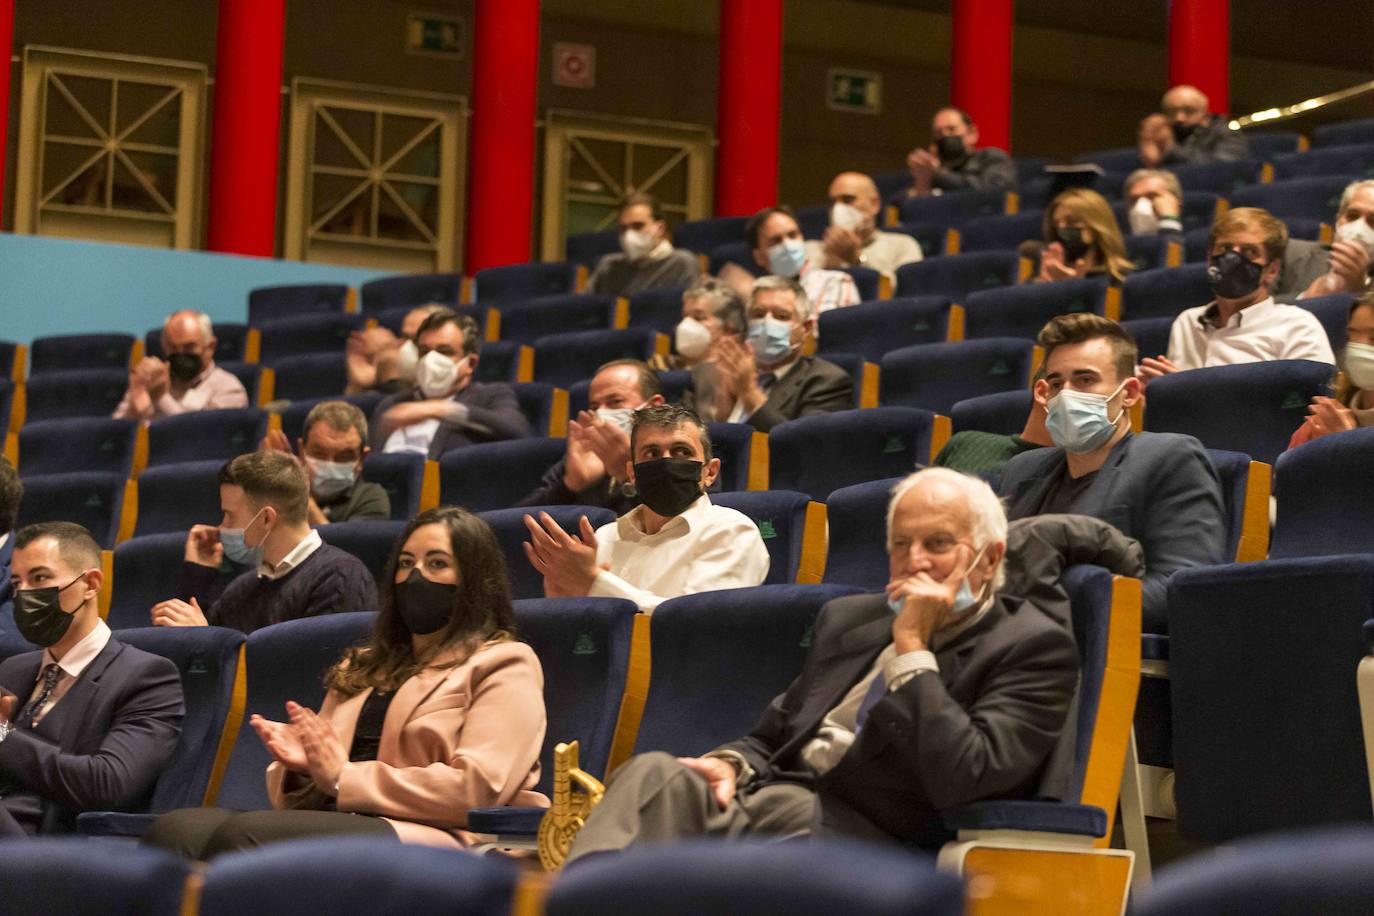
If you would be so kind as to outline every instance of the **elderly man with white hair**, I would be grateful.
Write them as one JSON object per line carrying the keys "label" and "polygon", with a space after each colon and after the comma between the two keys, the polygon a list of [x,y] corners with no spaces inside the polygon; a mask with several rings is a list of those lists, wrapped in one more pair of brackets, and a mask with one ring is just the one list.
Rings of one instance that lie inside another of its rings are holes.
{"label": "elderly man with white hair", "polygon": [[248,406],[248,397],[243,385],[234,375],[215,365],[213,358],[217,343],[209,316],[195,310],[179,310],[168,317],[160,334],[164,359],[148,356],[130,371],[128,390],[113,414],[115,418],[148,421],[178,414],[207,409],[240,408]]}
{"label": "elderly man with white hair", "polygon": [[827,603],[816,620],[813,646],[798,679],[770,705],[751,734],[697,758],[675,758],[661,751],[638,755],[618,770],[572,846],[570,858],[688,835],[768,834],[781,837],[830,832],[938,846],[947,836],[939,812],[988,798],[1030,798],[1063,762],[1053,752],[1064,731],[1077,682],[1078,658],[1071,631],[1039,606],[1000,592],[1008,524],[1000,503],[986,482],[936,467],[915,473],[895,487],[888,513],[889,581],[883,593],[846,597]]}

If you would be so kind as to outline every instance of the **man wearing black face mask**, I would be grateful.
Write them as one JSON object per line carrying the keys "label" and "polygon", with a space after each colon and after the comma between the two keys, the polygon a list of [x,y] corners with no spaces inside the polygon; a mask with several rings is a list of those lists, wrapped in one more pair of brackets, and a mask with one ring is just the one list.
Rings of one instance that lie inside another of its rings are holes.
{"label": "man wearing black face mask", "polygon": [[594,532],[584,515],[577,538],[567,535],[548,514],[524,518],[531,537],[524,547],[531,563],[544,577],[547,597],[595,596],[628,598],[647,614],[666,599],[703,591],[754,586],[763,583],[769,568],[768,554],[755,523],[737,511],[712,504],[705,492],[719,473],[720,461],[713,457],[705,425],[694,412],[673,404],[638,409],[631,432],[631,462],[626,471],[644,504]]}
{"label": "man wearing black face mask", "polygon": [[1183,311],[1172,324],[1167,354],[1141,359],[1138,377],[1144,382],[1161,375],[1194,368],[1276,360],[1301,359],[1336,364],[1328,337],[1313,313],[1301,307],[1275,303],[1271,290],[1278,278],[1288,235],[1285,225],[1266,211],[1256,208],[1233,208],[1216,220],[1210,232],[1208,280],[1216,299],[1211,303]]}
{"label": "man wearing black face mask", "polygon": [[17,531],[11,573],[15,594],[16,625],[27,640],[45,648],[10,658],[0,665],[0,838],[73,830],[76,815],[85,810],[130,810],[146,803],[157,776],[176,750],[184,709],[179,672],[170,661],[120,643],[99,616],[97,599],[102,580],[98,545],[81,525],[51,521]]}
{"label": "man wearing black face mask", "polygon": [[948,107],[937,112],[932,122],[932,144],[927,148],[918,148],[909,154],[907,161],[914,183],[907,191],[907,196],[926,196],[936,189],[943,191],[970,189],[982,190],[993,189],[1014,190],[1017,185],[1017,175],[1014,163],[1005,151],[990,147],[978,147],[979,134],[977,127],[967,113],[958,108]]}
{"label": "man wearing black face mask", "polygon": [[129,388],[114,413],[113,417],[148,421],[191,411],[248,407],[248,398],[244,387],[234,375],[215,365],[213,358],[217,343],[209,317],[203,313],[191,310],[182,310],[171,315],[163,326],[161,340],[165,360],[149,355],[130,371]]}
{"label": "man wearing black face mask", "polygon": [[1244,160],[1248,153],[1247,141],[1240,132],[1229,128],[1225,119],[1210,114],[1209,98],[1195,87],[1181,84],[1168,90],[1161,100],[1162,112],[1150,115],[1141,122],[1138,139],[1142,166],[1149,168],[1220,161]]}

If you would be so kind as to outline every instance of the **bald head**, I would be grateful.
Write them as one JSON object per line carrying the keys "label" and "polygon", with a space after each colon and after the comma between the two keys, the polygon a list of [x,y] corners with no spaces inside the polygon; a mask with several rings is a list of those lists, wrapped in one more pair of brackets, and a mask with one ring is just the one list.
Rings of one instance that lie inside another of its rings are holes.
{"label": "bald head", "polygon": [[1170,88],[1163,96],[1161,103],[1163,113],[1171,124],[1192,125],[1202,124],[1209,116],[1210,106],[1208,97],[1195,87],[1187,84]]}
{"label": "bald head", "polygon": [[829,188],[829,199],[832,205],[836,203],[843,203],[851,205],[872,219],[876,218],[881,206],[880,196],[876,185],[868,175],[856,172],[844,172],[834,178]]}
{"label": "bald head", "polygon": [[199,359],[202,371],[210,366],[217,343],[209,316],[199,311],[187,309],[175,312],[166,320],[162,332],[162,345],[164,358],[179,353],[189,354]]}

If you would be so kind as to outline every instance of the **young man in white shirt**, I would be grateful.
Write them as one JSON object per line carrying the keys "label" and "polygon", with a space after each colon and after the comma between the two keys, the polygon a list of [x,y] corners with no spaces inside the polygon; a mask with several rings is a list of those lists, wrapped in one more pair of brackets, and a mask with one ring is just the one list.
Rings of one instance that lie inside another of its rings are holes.
{"label": "young man in white shirt", "polygon": [[763,583],[769,568],[769,556],[756,525],[741,512],[712,504],[705,492],[719,474],[720,460],[712,457],[708,431],[694,412],[672,404],[638,409],[631,432],[631,462],[625,470],[644,504],[594,532],[585,516],[581,520],[579,538],[567,534],[544,512],[538,520],[528,515],[524,519],[532,537],[524,544],[528,559],[543,576],[547,597],[595,596],[628,598],[647,614],[667,599],[704,591],[755,586]]}
{"label": "young man in white shirt", "polygon": [[1277,360],[1300,359],[1336,364],[1325,330],[1312,312],[1297,306],[1276,304],[1271,291],[1281,272],[1283,254],[1288,238],[1285,224],[1260,208],[1237,208],[1228,211],[1214,223],[1210,233],[1208,280],[1216,299],[1211,303],[1183,311],[1172,324],[1167,356],[1142,358],[1138,371],[1142,383],[1165,374],[1197,368]]}

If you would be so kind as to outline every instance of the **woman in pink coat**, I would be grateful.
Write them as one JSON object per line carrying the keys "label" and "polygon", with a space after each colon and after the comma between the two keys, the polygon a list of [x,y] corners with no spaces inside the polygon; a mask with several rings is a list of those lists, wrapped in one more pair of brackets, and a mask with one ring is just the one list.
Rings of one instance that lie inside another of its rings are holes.
{"label": "woman in pink coat", "polygon": [[144,841],[204,860],[224,851],[286,839],[327,834],[369,834],[379,839],[462,848],[473,840],[465,830],[471,807],[548,805],[548,799],[535,790],[546,723],[540,663],[528,645],[517,641],[503,555],[488,525],[464,509],[443,507],[421,513],[405,529],[393,550],[381,591],[381,610],[369,643],[350,650],[326,676],[327,696],[319,713],[288,702],[285,722],[254,716],[251,723],[274,759],[265,773],[273,811],[237,812],[212,808],[176,810],[158,819]]}

